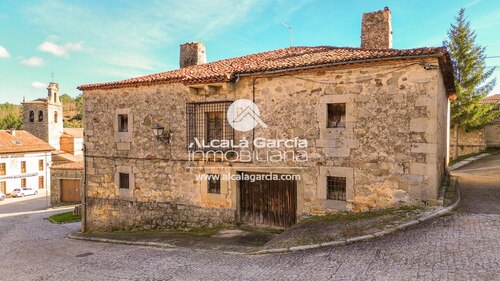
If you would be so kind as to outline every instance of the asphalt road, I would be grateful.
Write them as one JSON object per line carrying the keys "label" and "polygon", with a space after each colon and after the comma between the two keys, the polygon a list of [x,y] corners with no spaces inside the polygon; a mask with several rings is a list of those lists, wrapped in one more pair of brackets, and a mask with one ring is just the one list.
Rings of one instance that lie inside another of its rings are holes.
{"label": "asphalt road", "polygon": [[[232,255],[215,252],[183,248],[173,249],[163,249],[71,240],[66,238],[67,234],[78,230],[79,224],[54,225],[43,219],[58,211],[35,211],[27,214],[25,201],[10,206],[8,214],[0,214],[0,280],[209,280],[500,280],[500,216],[498,212],[500,181],[499,154],[465,167],[458,172],[463,196],[462,206],[455,213],[395,234],[369,241],[340,247],[331,247],[293,253],[258,256]],[[39,197],[33,202],[34,210],[45,198]]]}

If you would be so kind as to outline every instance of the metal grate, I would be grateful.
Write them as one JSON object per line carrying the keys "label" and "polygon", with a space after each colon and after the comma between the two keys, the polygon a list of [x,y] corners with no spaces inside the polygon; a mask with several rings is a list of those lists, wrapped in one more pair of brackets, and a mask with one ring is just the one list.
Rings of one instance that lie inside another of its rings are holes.
{"label": "metal grate", "polygon": [[327,199],[331,200],[335,200],[346,201],[346,178],[344,177],[336,177],[328,176],[327,179]]}
{"label": "metal grate", "polygon": [[346,108],[346,104],[344,103],[335,103],[331,104],[328,104],[327,107],[328,114],[327,127],[330,128],[345,128]]}
{"label": "metal grate", "polygon": [[[234,136],[234,131],[227,120],[227,111],[232,102],[233,101],[215,101],[211,102],[186,103],[187,140],[187,146],[189,151],[199,151],[215,150],[208,147],[199,147],[195,141],[196,138],[201,144],[207,145],[214,140],[233,140]],[[218,147],[216,150],[220,150]]]}
{"label": "metal grate", "polygon": [[220,180],[220,176],[215,174],[208,174],[208,193],[211,193],[220,194],[220,187],[221,185]]}

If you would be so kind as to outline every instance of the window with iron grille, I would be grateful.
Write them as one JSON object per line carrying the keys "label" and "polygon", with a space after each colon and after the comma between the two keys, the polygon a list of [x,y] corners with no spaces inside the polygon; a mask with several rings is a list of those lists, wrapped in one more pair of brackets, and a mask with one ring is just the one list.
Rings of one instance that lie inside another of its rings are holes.
{"label": "window with iron grille", "polygon": [[214,174],[208,174],[207,179],[208,177],[208,193],[220,194],[220,185],[221,187],[220,179],[220,175]]}
{"label": "window with iron grille", "polygon": [[6,164],[4,163],[0,163],[0,175],[6,175]]}
{"label": "window with iron grille", "polygon": [[227,120],[227,111],[232,102],[233,101],[216,101],[214,102],[210,102],[186,103],[187,140],[187,146],[189,151],[206,150],[215,150],[212,148],[208,148],[198,147],[195,139],[204,144],[207,145],[214,140],[233,140],[234,135],[234,131]]}
{"label": "window with iron grille", "polygon": [[118,114],[118,132],[128,132],[128,115],[126,114]]}
{"label": "window with iron grille", "polygon": [[26,161],[21,161],[21,173],[26,173]]}
{"label": "window with iron grille", "polygon": [[127,173],[119,173],[119,188],[122,189],[129,189],[129,174]]}
{"label": "window with iron grille", "polygon": [[39,189],[43,189],[45,187],[44,182],[44,176],[39,176]]}
{"label": "window with iron grille", "polygon": [[330,103],[332,104],[327,104],[327,110],[328,114],[327,127],[330,128],[345,128],[346,108],[346,104],[344,103]]}
{"label": "window with iron grille", "polygon": [[344,177],[336,177],[328,176],[327,179],[327,199],[331,200],[335,200],[346,201],[346,178]]}

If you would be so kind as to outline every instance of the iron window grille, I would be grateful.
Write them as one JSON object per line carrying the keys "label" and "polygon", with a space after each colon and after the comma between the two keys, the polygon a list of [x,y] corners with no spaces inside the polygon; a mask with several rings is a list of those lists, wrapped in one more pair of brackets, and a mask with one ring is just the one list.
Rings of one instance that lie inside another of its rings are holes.
{"label": "iron window grille", "polygon": [[119,173],[119,188],[122,189],[129,189],[129,174],[127,173]]}
{"label": "iron window grille", "polygon": [[208,146],[211,141],[216,140],[220,141],[225,140],[234,140],[234,131],[227,120],[227,111],[232,102],[233,101],[214,101],[210,102],[186,103],[187,147],[189,151],[227,150],[227,148],[222,148],[199,147],[195,140],[196,138],[200,144]]}
{"label": "iron window grille", "polygon": [[118,114],[118,132],[128,132],[128,115],[126,114]]}
{"label": "iron window grille", "polygon": [[220,180],[220,176],[216,174],[209,174],[207,175],[208,181],[207,185],[208,187],[208,193],[220,194],[221,184]]}
{"label": "iron window grille", "polygon": [[336,177],[328,176],[327,179],[327,199],[332,200],[346,201],[346,178],[344,177]]}
{"label": "iron window grille", "polygon": [[327,127],[330,128],[345,128],[346,122],[345,123],[346,113],[346,104],[344,103],[333,103],[327,105],[328,118],[327,123]]}

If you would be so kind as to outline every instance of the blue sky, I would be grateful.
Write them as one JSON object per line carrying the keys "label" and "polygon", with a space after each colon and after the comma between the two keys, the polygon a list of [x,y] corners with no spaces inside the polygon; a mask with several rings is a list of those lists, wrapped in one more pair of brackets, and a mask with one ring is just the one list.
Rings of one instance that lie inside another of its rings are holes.
{"label": "blue sky", "polygon": [[[350,46],[358,47],[360,43],[360,29],[362,13],[378,10],[388,5],[392,12],[393,22],[393,47],[398,49],[431,46],[440,46],[453,19],[460,7],[465,7],[467,15],[477,33],[477,43],[487,47],[487,56],[500,56],[500,1],[493,0],[387,1],[361,0],[311,1],[307,0],[289,1],[244,0],[234,1],[227,0],[139,1],[88,0],[84,1],[61,0],[0,0],[0,102],[20,103],[24,95],[28,101],[46,95],[45,84],[51,80],[51,73],[55,74],[55,81],[60,83],[61,92],[76,96],[79,92],[76,87],[82,84],[119,80],[178,68],[179,45],[189,41],[203,41],[206,45],[208,61],[212,61],[289,46],[288,30],[280,23],[285,22],[293,27],[293,45],[313,46],[317,45]],[[487,60],[487,65],[500,65],[500,58],[492,58]],[[500,67],[495,74],[500,85]],[[500,93],[499,84],[492,93]]]}

